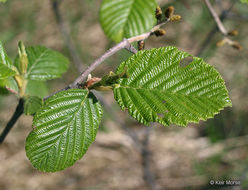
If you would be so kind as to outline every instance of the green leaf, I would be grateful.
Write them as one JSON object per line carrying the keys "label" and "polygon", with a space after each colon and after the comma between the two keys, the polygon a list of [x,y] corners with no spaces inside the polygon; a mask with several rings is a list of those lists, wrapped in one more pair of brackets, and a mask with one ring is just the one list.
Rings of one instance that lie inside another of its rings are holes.
{"label": "green leaf", "polygon": [[28,69],[26,75],[27,79],[43,81],[52,79],[60,77],[67,70],[69,62],[67,58],[61,54],[57,52],[42,46],[36,46],[34,47],[27,47],[26,50],[28,57],[28,61],[29,61],[28,65]]}
{"label": "green leaf", "polygon": [[7,0],[0,0],[0,2],[1,2],[5,3]]}
{"label": "green leaf", "polygon": [[12,65],[11,61],[7,55],[5,51],[2,43],[0,41],[0,79],[4,79],[9,77],[15,75],[15,71],[13,70],[12,69]]}
{"label": "green leaf", "polygon": [[25,99],[24,108],[24,113],[27,115],[32,115],[34,114],[41,108],[42,104],[42,99],[36,96],[30,96]]}
{"label": "green leaf", "polygon": [[5,65],[4,65],[0,63],[0,79],[4,79],[9,77],[15,75],[15,71],[14,71]]}
{"label": "green leaf", "polygon": [[243,3],[247,3],[248,5],[248,0],[239,0]]}
{"label": "green leaf", "polygon": [[48,95],[48,89],[45,83],[46,82],[41,81],[37,81],[29,80],[28,81],[26,89],[26,94],[29,95],[33,96],[37,96],[41,98],[43,98]]}
{"label": "green leaf", "polygon": [[103,29],[106,35],[111,39],[116,42],[120,41],[124,38],[128,38],[134,36],[147,32],[152,29],[156,22],[155,15],[155,9],[157,5],[156,1],[154,0],[103,0],[100,11],[100,22]]}
{"label": "green leaf", "polygon": [[5,87],[6,83],[6,79],[4,80],[0,80],[0,96],[3,95],[8,95],[9,93],[9,92]]}
{"label": "green leaf", "polygon": [[78,89],[71,89],[56,94],[47,100],[41,110],[37,112],[34,118],[33,124],[35,128],[29,135],[26,140],[26,154],[35,168],[45,172],[53,172],[62,170],[72,165],[84,155],[90,145],[95,139],[102,114],[102,109],[100,105],[93,94],[86,90]]}
{"label": "green leaf", "polygon": [[5,88],[7,87],[12,90],[18,92],[18,90],[19,90],[17,85],[16,82],[13,77],[8,78],[3,80],[0,80],[0,94],[4,95],[8,95],[9,93],[9,91]]}
{"label": "green leaf", "polygon": [[7,79],[6,82],[6,86],[11,89],[17,92],[19,92],[19,90],[16,80],[12,77],[11,77]]}
{"label": "green leaf", "polygon": [[150,122],[157,122],[167,126],[171,124],[176,124],[181,126],[185,126],[190,122],[198,122],[212,117],[222,109],[227,106],[232,106],[223,80],[218,72],[211,66],[205,63],[202,59],[193,56],[193,61],[185,67],[179,65],[180,61],[192,55],[181,51],[174,47],[163,47],[163,48],[141,51],[134,55],[125,62],[121,64],[116,73],[122,73],[126,66],[130,78],[124,79],[120,79],[114,90],[115,99],[121,107],[123,109],[127,108],[130,115],[145,125],[149,125]]}

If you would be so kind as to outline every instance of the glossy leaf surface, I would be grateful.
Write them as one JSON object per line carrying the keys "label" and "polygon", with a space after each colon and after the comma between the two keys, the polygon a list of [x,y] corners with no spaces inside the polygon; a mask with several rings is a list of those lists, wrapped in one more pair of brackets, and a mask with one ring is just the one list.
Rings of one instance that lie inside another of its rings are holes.
{"label": "glossy leaf surface", "polygon": [[34,114],[41,108],[42,104],[42,99],[36,96],[30,96],[25,99],[24,108],[24,113],[27,115],[32,115]]}
{"label": "glossy leaf surface", "polygon": [[37,112],[34,118],[33,124],[35,128],[28,136],[26,142],[26,153],[34,167],[40,170],[40,171],[51,172],[59,171],[71,166],[85,154],[89,146],[95,139],[98,127],[101,120],[102,110],[100,105],[93,94],[89,93],[89,91],[80,89],[71,89],[56,94],[47,100],[41,110]]}
{"label": "glossy leaf surface", "polygon": [[12,63],[11,61],[7,55],[5,51],[2,43],[0,41],[0,80],[3,79],[5,79],[11,76],[15,75],[16,72],[12,69]]}
{"label": "glossy leaf surface", "polygon": [[43,98],[48,95],[48,88],[45,82],[41,81],[28,80],[27,86],[26,89],[26,94],[29,95],[33,96],[37,96],[41,98]]}
{"label": "glossy leaf surface", "polygon": [[32,47],[27,47],[26,50],[28,57],[28,61],[29,61],[28,65],[28,69],[26,75],[27,79],[44,81],[47,80],[61,77],[62,74],[67,70],[69,62],[67,58],[58,52],[55,51],[42,46],[36,46]]}
{"label": "glossy leaf surface", "polygon": [[171,124],[176,124],[181,126],[185,126],[190,122],[198,122],[212,117],[222,109],[227,106],[231,106],[231,102],[228,96],[228,93],[223,80],[219,73],[210,65],[206,64],[202,59],[193,56],[193,61],[188,65],[184,67],[180,65],[180,61],[192,55],[181,51],[174,47],[163,47],[165,48],[154,49],[141,51],[121,64],[116,73],[122,73],[126,67],[130,78],[124,79],[120,79],[118,84],[114,89],[115,98],[122,109],[128,109],[129,114],[143,124],[147,125],[151,122],[157,122],[167,126]]}
{"label": "glossy leaf surface", "polygon": [[100,22],[105,33],[109,38],[116,42],[120,41],[124,38],[128,38],[134,36],[147,32],[154,26],[156,22],[155,15],[155,9],[157,5],[155,0],[103,0],[100,11]]}

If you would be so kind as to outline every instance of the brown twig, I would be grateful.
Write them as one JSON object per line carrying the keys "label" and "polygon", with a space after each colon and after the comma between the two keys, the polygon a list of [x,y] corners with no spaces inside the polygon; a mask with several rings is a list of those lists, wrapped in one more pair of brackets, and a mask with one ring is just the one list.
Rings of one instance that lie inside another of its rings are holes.
{"label": "brown twig", "polygon": [[124,48],[129,50],[130,48],[130,44],[128,40],[129,39],[124,39],[124,40],[112,48],[110,49],[99,58],[92,63],[85,71],[81,73],[78,77],[70,86],[70,88],[76,88],[87,78],[90,73],[94,70],[104,61],[108,58],[115,54],[117,52]]}
{"label": "brown twig", "polygon": [[53,95],[59,92],[67,90],[73,88],[78,88],[87,78],[89,74],[93,71],[104,61],[119,51],[123,49],[126,49],[132,52],[133,53],[137,53],[131,45],[131,43],[136,42],[147,39],[149,37],[157,30],[171,20],[169,19],[167,19],[167,20],[159,24],[152,28],[152,30],[146,33],[133,37],[126,39],[125,39],[110,49],[106,52],[99,58],[93,62],[90,66],[75,79],[75,81],[63,89],[60,90],[44,98],[44,100],[46,100]]}
{"label": "brown twig", "polygon": [[218,15],[214,9],[209,1],[210,0],[204,0],[204,1],[210,12],[215,21],[220,32],[225,36],[229,33],[227,31],[223,24]]}
{"label": "brown twig", "polygon": [[[213,26],[213,27],[207,35],[205,39],[199,49],[196,54],[196,56],[201,56],[204,51],[212,40],[217,32],[218,32],[218,28],[217,24]],[[222,11],[219,18],[221,19],[219,20],[223,23],[227,17],[232,8],[234,4],[231,4],[228,9],[222,10]]]}

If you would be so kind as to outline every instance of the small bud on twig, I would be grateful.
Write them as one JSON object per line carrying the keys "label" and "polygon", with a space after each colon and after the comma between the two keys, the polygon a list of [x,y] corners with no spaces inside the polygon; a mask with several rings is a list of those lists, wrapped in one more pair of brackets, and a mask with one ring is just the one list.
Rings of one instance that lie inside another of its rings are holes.
{"label": "small bud on twig", "polygon": [[179,15],[174,15],[170,17],[170,21],[172,22],[179,21],[181,20],[181,16]]}
{"label": "small bud on twig", "polygon": [[224,39],[219,41],[216,43],[217,48],[218,47],[220,47],[224,45],[225,43],[226,45],[226,40]]}
{"label": "small bud on twig", "polygon": [[228,35],[233,36],[237,36],[238,35],[238,31],[236,30],[232,30],[228,32]]}
{"label": "small bud on twig", "polygon": [[174,12],[174,7],[173,6],[169,6],[166,10],[165,13],[165,17],[167,18],[171,18],[169,17],[173,16]]}
{"label": "small bud on twig", "polygon": [[232,47],[238,50],[242,50],[242,47],[239,42],[235,41],[233,41]]}
{"label": "small bud on twig", "polygon": [[162,11],[160,7],[158,6],[157,5],[155,13],[157,20],[161,20],[162,16]]}
{"label": "small bud on twig", "polygon": [[154,34],[157,36],[162,36],[166,34],[166,31],[163,29],[159,29],[155,31],[154,30]]}
{"label": "small bud on twig", "polygon": [[89,88],[95,84],[96,83],[102,80],[101,79],[101,78],[94,77],[92,78],[90,74],[88,77],[88,79],[84,85],[84,88],[88,89]]}
{"label": "small bud on twig", "polygon": [[138,50],[141,51],[139,50],[144,50],[145,44],[144,40],[140,41],[138,41]]}

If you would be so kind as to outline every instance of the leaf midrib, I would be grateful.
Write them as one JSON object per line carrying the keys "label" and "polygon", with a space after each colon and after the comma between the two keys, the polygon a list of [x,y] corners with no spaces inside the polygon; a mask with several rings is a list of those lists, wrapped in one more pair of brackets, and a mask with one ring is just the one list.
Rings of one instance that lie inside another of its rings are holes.
{"label": "leaf midrib", "polygon": [[[40,157],[42,158],[39,160],[42,160],[45,156],[46,158],[46,155],[49,151],[49,154],[52,149],[56,144],[60,144],[61,140],[61,139],[64,134],[69,128],[70,127],[68,127],[70,123],[75,120],[76,115],[79,110],[83,105],[85,101],[89,94],[89,92],[88,90],[84,98],[80,104],[80,106],[78,106],[78,108],[71,117],[69,115],[68,119],[68,123],[66,125],[67,127],[65,127],[64,132],[61,133],[58,138],[49,149],[49,150],[46,154],[44,151],[44,155]],[[65,159],[66,161],[67,157],[66,155],[64,158],[63,169],[64,167],[64,166],[66,162]],[[57,165],[54,167],[56,168],[59,166]],[[58,164],[60,160],[58,160],[57,163]],[[67,152],[69,151],[64,151]]]}
{"label": "leaf midrib", "polygon": [[[124,28],[126,27],[126,23],[127,23],[131,12],[134,6],[133,7],[135,0],[132,0],[132,4],[131,2],[130,7],[126,18],[124,22],[123,21],[122,29],[122,33],[124,32]],[[123,38],[123,34],[122,34],[122,38]]]}
{"label": "leaf midrib", "polygon": [[221,99],[222,101],[222,98],[210,97],[201,96],[189,95],[175,92],[169,91],[166,92],[166,90],[158,89],[151,89],[141,88],[126,86],[121,86],[114,88],[116,89],[121,88],[125,88],[137,90],[153,91],[159,91],[161,93],[166,93],[185,96],[189,97],[198,98],[200,98],[198,97],[209,99],[217,99],[215,100]]}
{"label": "leaf midrib", "polygon": [[29,77],[30,74],[33,69],[34,67],[35,69],[35,67],[44,55],[45,54],[50,50],[46,49],[43,51],[44,52],[40,54],[40,55],[32,65],[27,73],[27,77]]}

